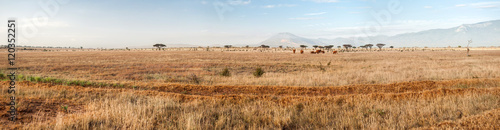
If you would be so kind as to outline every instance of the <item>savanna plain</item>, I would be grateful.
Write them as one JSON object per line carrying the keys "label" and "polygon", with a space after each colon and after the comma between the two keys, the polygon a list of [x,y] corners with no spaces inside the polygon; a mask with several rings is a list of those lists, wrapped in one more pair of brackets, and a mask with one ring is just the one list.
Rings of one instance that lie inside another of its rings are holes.
{"label": "savanna plain", "polygon": [[[208,50],[202,49],[176,49],[156,50],[152,49],[110,50],[88,49],[56,49],[20,50],[16,52],[17,72],[17,99],[18,121],[8,122],[9,96],[6,92],[10,84],[6,76],[7,63],[1,67],[0,123],[0,129],[250,129],[500,129],[500,48],[492,49],[473,48],[468,57],[464,48],[433,50],[429,49],[399,50],[359,50],[334,54],[330,51],[323,54],[295,53],[290,50],[274,49],[263,50],[257,49],[231,49]],[[4,48],[0,54],[7,61],[7,52]]]}

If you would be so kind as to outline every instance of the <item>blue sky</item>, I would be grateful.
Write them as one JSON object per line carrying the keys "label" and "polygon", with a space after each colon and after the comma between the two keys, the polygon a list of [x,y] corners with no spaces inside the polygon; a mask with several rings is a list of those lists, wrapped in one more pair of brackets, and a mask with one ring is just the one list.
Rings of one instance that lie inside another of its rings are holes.
{"label": "blue sky", "polygon": [[[328,38],[381,35],[393,35],[403,33],[420,31],[430,29],[455,27],[460,25],[500,19],[500,1],[482,0],[420,0],[416,1],[404,0],[265,0],[28,0],[24,1],[14,0],[0,0],[0,25],[6,25],[7,19],[14,16],[19,22],[20,37],[19,44],[24,45],[46,46],[99,47],[111,48],[136,47],[148,47],[155,43],[174,44],[187,44],[207,46],[231,44],[236,45],[255,45],[277,33],[286,32],[309,38]],[[383,23],[377,21],[377,16],[383,16],[373,14],[389,14],[390,19],[383,17]],[[0,38],[6,39],[6,31],[0,31]],[[0,30],[7,30],[5,26],[1,26]]]}

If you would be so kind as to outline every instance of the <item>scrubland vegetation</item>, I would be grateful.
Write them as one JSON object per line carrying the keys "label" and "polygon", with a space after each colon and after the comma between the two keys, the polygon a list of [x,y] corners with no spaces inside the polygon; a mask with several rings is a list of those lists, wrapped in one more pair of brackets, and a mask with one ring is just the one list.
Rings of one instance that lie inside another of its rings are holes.
{"label": "scrubland vegetation", "polygon": [[[9,123],[6,117],[7,95],[2,94],[0,98],[1,129],[196,129],[412,129],[441,128],[476,129],[500,129],[500,50],[479,50],[471,52],[472,57],[467,57],[464,51],[392,51],[352,52],[336,54],[294,54],[290,52],[204,51],[164,51],[142,50],[140,51],[90,51],[44,52],[24,51],[18,52],[19,81],[17,94],[19,117],[17,123]],[[0,90],[5,91],[8,87],[8,81],[2,81]],[[0,75],[5,80],[5,76]]]}

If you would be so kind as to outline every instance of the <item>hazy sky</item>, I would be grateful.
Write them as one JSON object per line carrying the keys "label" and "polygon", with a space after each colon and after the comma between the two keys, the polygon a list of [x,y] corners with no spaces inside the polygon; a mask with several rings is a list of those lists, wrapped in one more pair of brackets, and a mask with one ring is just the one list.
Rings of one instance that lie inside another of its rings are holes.
{"label": "hazy sky", "polygon": [[[231,44],[236,45],[257,44],[277,33],[286,32],[309,38],[330,38],[373,35],[390,35],[439,28],[448,28],[458,26],[462,24],[470,24],[484,21],[500,19],[500,2],[477,0],[472,1],[462,0],[338,0],[22,0],[0,0],[0,26],[0,39],[6,39],[6,26],[8,17],[17,17],[18,25],[19,44],[41,46],[103,47],[107,48],[116,47],[149,47],[156,43],[173,44],[189,44],[205,46]],[[385,16],[380,18],[382,22],[377,21],[378,16]]]}

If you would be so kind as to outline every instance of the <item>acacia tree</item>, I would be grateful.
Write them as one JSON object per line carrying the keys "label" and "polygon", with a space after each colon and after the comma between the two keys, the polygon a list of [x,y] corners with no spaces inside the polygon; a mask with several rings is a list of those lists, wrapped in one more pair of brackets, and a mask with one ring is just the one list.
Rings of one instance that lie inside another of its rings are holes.
{"label": "acacia tree", "polygon": [[370,48],[371,51],[373,44],[366,44],[365,47]]}
{"label": "acacia tree", "polygon": [[157,47],[159,49],[157,50],[161,50],[162,47],[167,47],[165,46],[167,45],[163,44],[157,43],[159,44],[154,44],[153,47]]}
{"label": "acacia tree", "polygon": [[261,45],[261,48],[270,48],[270,46],[266,45]]}
{"label": "acacia tree", "polygon": [[320,47],[317,45],[313,45],[313,46],[315,49],[316,51],[316,48]]}
{"label": "acacia tree", "polygon": [[327,45],[329,46],[325,46],[325,49],[329,52],[330,49],[334,47],[333,45]]}
{"label": "acacia tree", "polygon": [[343,45],[345,49],[346,47],[346,51],[349,51],[349,47],[350,48],[353,46],[350,44],[345,44]]}
{"label": "acacia tree", "polygon": [[230,48],[233,46],[231,45],[224,45],[224,48],[226,48],[226,51],[229,51],[229,47]]}
{"label": "acacia tree", "polygon": [[305,45],[301,45],[299,46],[305,50],[305,48],[309,47]]}
{"label": "acacia tree", "polygon": [[359,48],[363,48],[367,49],[368,48],[365,44],[365,46],[359,46]]}
{"label": "acacia tree", "polygon": [[375,45],[379,48],[380,52],[381,50],[381,49],[384,45],[385,47],[385,44],[379,43]]}

